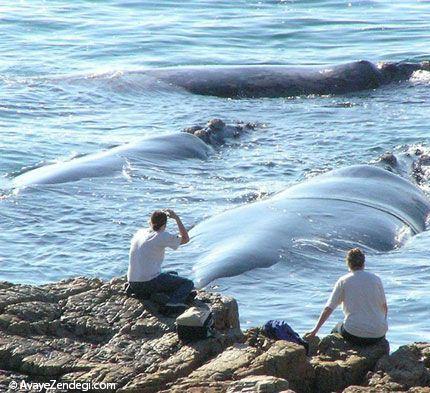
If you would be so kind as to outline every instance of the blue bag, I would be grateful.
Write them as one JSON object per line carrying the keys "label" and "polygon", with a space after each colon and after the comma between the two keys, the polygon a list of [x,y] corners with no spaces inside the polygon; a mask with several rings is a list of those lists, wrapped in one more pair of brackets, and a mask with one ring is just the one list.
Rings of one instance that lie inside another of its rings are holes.
{"label": "blue bag", "polygon": [[270,320],[264,324],[262,328],[266,336],[273,339],[278,340],[285,340],[291,342],[296,343],[305,347],[307,356],[309,352],[309,344],[299,336],[299,334],[292,329],[288,323],[282,320]]}

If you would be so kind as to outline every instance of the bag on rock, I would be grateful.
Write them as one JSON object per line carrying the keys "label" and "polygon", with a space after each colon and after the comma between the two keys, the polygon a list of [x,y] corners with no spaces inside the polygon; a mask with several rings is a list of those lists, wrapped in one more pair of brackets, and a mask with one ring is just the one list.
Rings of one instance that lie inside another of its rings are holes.
{"label": "bag on rock", "polygon": [[309,351],[309,346],[308,342],[302,339],[297,332],[295,332],[287,322],[282,320],[270,320],[264,324],[262,328],[266,336],[273,339],[278,340],[284,340],[296,343],[305,347],[306,351],[307,355]]}
{"label": "bag on rock", "polygon": [[196,307],[191,307],[176,318],[176,328],[179,339],[186,342],[195,341],[213,336],[213,316],[210,308]]}

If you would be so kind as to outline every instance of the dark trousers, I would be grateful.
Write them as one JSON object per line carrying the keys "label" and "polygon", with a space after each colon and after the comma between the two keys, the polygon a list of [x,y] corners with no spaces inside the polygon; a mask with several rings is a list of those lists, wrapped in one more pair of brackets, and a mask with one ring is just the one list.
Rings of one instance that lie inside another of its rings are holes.
{"label": "dark trousers", "polygon": [[162,273],[150,281],[142,282],[129,282],[129,291],[138,297],[143,298],[147,298],[154,293],[164,293],[170,296],[169,302],[174,303],[184,303],[189,294],[194,288],[194,283],[189,279],[178,276],[177,273],[171,272],[166,273]]}
{"label": "dark trousers", "polygon": [[352,344],[360,346],[366,346],[373,345],[385,338],[385,336],[377,338],[369,338],[359,337],[351,334],[347,332],[342,324],[340,328],[340,333],[344,339]]}

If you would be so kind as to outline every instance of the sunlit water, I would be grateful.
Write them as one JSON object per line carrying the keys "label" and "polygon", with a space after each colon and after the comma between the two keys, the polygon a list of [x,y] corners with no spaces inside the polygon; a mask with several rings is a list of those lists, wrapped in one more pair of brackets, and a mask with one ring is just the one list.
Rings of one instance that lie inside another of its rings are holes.
{"label": "sunlit water", "polygon": [[[335,64],[361,59],[418,61],[428,59],[430,4],[424,1],[238,1],[141,2],[131,1],[82,1],[5,1],[0,6],[0,153],[0,186],[6,193],[13,177],[30,167],[68,159],[153,135],[172,133],[214,117],[260,123],[261,128],[221,148],[206,161],[193,160],[149,166],[137,163],[118,175],[28,189],[0,201],[0,279],[23,283],[40,283],[81,275],[109,278],[126,273],[129,239],[155,208],[174,207],[189,227],[212,215],[271,194],[322,171],[346,165],[373,161],[382,153],[417,144],[428,146],[430,115],[429,78],[420,74],[413,80],[362,93],[338,97],[313,97],[290,99],[253,99],[235,100],[191,95],[183,92],[146,90],[142,80],[127,71],[168,66],[210,64],[271,64],[316,65]],[[251,271],[235,278],[217,280],[214,287],[239,299],[242,327],[256,326],[271,318],[284,318],[301,333],[311,328],[338,276],[346,271],[343,260],[302,262],[286,261],[276,267]],[[430,293],[430,236],[423,232],[397,251],[368,257],[369,268],[382,276],[390,306],[389,337],[394,347],[415,340],[430,340],[430,329],[427,322]],[[187,274],[195,261],[187,259],[185,250],[167,255],[166,266]],[[328,322],[321,332],[327,334],[332,323]],[[342,317],[338,310],[331,322]]]}

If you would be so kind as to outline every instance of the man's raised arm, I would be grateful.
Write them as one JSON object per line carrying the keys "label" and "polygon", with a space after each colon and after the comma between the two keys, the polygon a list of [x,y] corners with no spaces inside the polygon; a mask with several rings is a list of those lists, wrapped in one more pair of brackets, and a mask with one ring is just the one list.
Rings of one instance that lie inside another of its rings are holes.
{"label": "man's raised arm", "polygon": [[170,218],[175,219],[175,220],[177,224],[181,239],[181,245],[188,243],[190,239],[189,238],[188,231],[187,231],[178,215],[172,210],[170,209],[165,210],[168,214]]}

